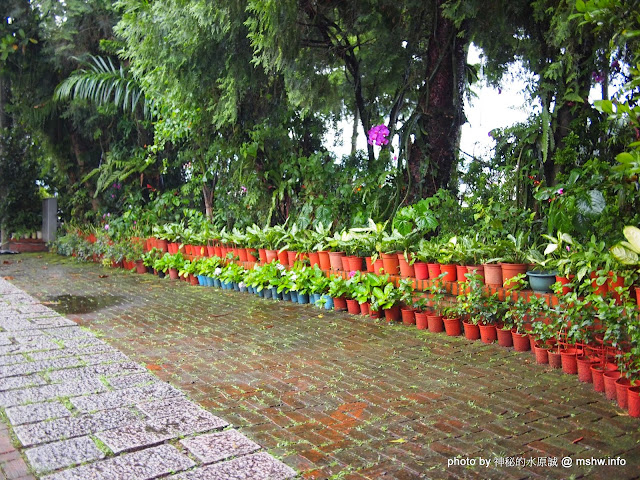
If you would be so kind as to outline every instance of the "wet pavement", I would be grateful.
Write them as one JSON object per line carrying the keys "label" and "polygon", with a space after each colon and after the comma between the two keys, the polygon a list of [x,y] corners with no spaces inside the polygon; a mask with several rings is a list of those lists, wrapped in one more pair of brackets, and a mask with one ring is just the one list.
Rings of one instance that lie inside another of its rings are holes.
{"label": "wet pavement", "polygon": [[[144,371],[131,372],[106,388],[135,388],[135,378],[179,389],[212,416],[229,423],[239,433],[308,478],[360,479],[463,478],[640,478],[640,422],[575,378],[537,365],[531,354],[418,330],[358,316],[321,310],[313,306],[264,300],[248,294],[198,286],[81,263],[54,255],[21,254],[0,265],[0,276],[98,336],[101,341],[123,353]],[[78,388],[74,408],[89,415],[99,415],[101,405],[121,409],[112,395],[78,371],[79,378],[66,380],[70,388]],[[110,444],[109,462],[139,453],[128,439],[136,436],[125,414],[119,412],[122,423],[99,435],[97,445]],[[161,438],[164,430],[158,427],[152,448],[171,447],[181,455],[186,447]],[[7,417],[14,435],[29,442],[29,429]],[[62,362],[52,374],[62,379],[62,372],[84,368]],[[197,457],[198,446],[190,447],[188,461],[205,463],[208,454]],[[57,339],[76,348],[81,345],[79,338]],[[20,374],[27,377],[38,373],[34,366]],[[137,391],[135,399],[141,402],[149,392]],[[91,446],[87,443],[77,446],[78,451]],[[48,405],[58,413],[61,406]]]}

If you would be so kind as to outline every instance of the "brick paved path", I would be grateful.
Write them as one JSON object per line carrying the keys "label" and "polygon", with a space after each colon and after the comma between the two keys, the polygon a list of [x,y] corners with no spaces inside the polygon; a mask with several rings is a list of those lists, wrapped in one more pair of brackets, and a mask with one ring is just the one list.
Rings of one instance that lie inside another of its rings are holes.
{"label": "brick paved path", "polygon": [[[289,303],[268,301],[246,294],[203,287],[84,264],[54,256],[27,254],[20,263],[0,266],[0,276],[12,276],[11,282],[45,302],[62,311],[70,311],[66,317],[99,334],[101,339],[122,351],[163,380],[180,389],[213,414],[218,416],[308,478],[382,479],[437,478],[563,478],[576,477],[616,479],[640,478],[640,423],[575,378],[538,366],[531,355],[410,328]],[[626,465],[592,466],[577,465],[578,459],[602,459],[611,456]],[[568,468],[547,465],[565,457],[574,463]],[[83,304],[64,303],[66,296],[83,296]],[[468,460],[477,462],[475,466],[450,465]],[[489,460],[489,466],[478,466],[479,457]]]}

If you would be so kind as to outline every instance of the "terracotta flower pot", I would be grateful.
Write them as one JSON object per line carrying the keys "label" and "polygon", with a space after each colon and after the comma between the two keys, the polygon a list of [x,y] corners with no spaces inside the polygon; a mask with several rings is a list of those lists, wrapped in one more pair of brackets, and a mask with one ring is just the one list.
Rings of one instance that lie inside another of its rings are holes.
{"label": "terracotta flower pot", "polygon": [[485,281],[484,267],[481,265],[474,265],[472,266],[466,266],[467,271],[465,275],[465,278],[469,279],[474,275],[478,275],[481,277],[481,281],[484,285]]}
{"label": "terracotta flower pot", "polygon": [[349,272],[351,271],[350,268],[349,260],[347,256],[343,256],[341,257],[342,269],[344,271]]}
{"label": "terracotta flower pot", "polygon": [[365,263],[367,272],[372,273],[374,272],[374,266],[372,260],[370,256],[366,256],[365,259]]}
{"label": "terracotta flower pot", "polygon": [[323,270],[330,270],[331,268],[330,256],[328,251],[322,251],[318,252],[320,267]]}
{"label": "terracotta flower pot", "polygon": [[548,351],[548,358],[550,367],[554,369],[560,369],[562,366],[561,360],[561,356],[559,351],[555,349],[552,349]]}
{"label": "terracotta flower pot", "polygon": [[636,286],[635,289],[636,301],[639,308],[640,306],[640,287]]}
{"label": "terracotta flower pot", "polygon": [[334,310],[339,311],[343,311],[347,310],[347,305],[346,298],[344,297],[333,297]]}
{"label": "terracotta flower pot", "polygon": [[370,310],[370,306],[369,302],[359,303],[360,309],[361,316],[362,315],[369,315]]}
{"label": "terracotta flower pot", "polygon": [[277,251],[277,257],[279,262],[283,265],[288,266],[289,264],[289,257],[288,252],[289,251],[286,250],[282,251]]}
{"label": "terracotta flower pot", "polygon": [[542,347],[541,347],[537,345],[534,346],[534,350],[536,361],[536,363],[541,364],[547,364],[549,363],[548,352],[548,348]]}
{"label": "terracotta flower pot", "polygon": [[634,386],[627,389],[627,396],[628,412],[630,417],[640,417],[640,386]]}
{"label": "terracotta flower pot", "polygon": [[168,244],[167,240],[163,240],[159,239],[156,243],[157,244],[157,248],[161,250],[162,252],[166,253],[169,251],[168,248]]}
{"label": "terracotta flower pot", "polygon": [[509,280],[517,275],[522,274],[526,274],[527,269],[527,265],[523,264],[519,264],[501,263],[502,271],[502,276],[503,286],[508,286]]}
{"label": "terracotta flower pot", "polygon": [[496,333],[497,333],[498,344],[503,347],[513,347],[513,341],[511,329],[498,328]]}
{"label": "terracotta flower pot", "polygon": [[287,259],[288,265],[293,266],[296,260],[297,260],[298,252],[294,251],[287,251]]}
{"label": "terracotta flower pot", "polygon": [[609,275],[606,285],[607,285],[607,289],[616,300],[619,305],[621,302],[621,296],[616,292],[616,288],[620,288],[620,287],[624,288],[625,284],[625,280],[623,276],[619,274],[616,277],[616,273],[610,270]]}
{"label": "terracotta flower pot", "polygon": [[253,248],[246,248],[247,257],[247,261],[252,262],[257,261],[259,258],[259,254],[257,249]]}
{"label": "terracotta flower pot", "polygon": [[401,310],[399,305],[395,305],[390,308],[384,310],[385,319],[389,322],[399,322],[401,319]]}
{"label": "terracotta flower pot", "polygon": [[592,382],[594,386],[594,390],[598,392],[605,392],[604,377],[604,373],[608,371],[617,371],[617,365],[610,363],[605,364],[599,363],[592,363],[590,368],[592,375]]}
{"label": "terracotta flower pot", "polygon": [[503,286],[502,273],[502,268],[500,264],[484,264],[484,276],[485,284],[491,286]]}
{"label": "terracotta flower pot", "polygon": [[[342,271],[343,269],[342,258],[344,256],[344,252],[329,252],[330,265],[330,269],[336,271]],[[322,256],[321,259],[322,261]]]}
{"label": "terracotta flower pot", "polygon": [[565,286],[571,283],[575,277],[575,276],[572,275],[568,277],[563,277],[556,275],[556,282],[558,282],[562,284],[562,294],[565,295],[573,291],[573,288],[569,286]]}
{"label": "terracotta flower pot", "polygon": [[142,274],[146,273],[146,267],[143,262],[142,260],[137,260],[135,263],[136,269],[136,273],[138,274]]}
{"label": "terracotta flower pot", "polygon": [[596,272],[591,272],[590,277],[592,280],[592,284],[593,292],[596,294],[604,297],[608,291],[607,284],[607,282],[599,286],[597,282],[598,276]]}
{"label": "terracotta flower pot", "polygon": [[398,253],[398,257],[400,276],[404,278],[411,278],[415,277],[415,271],[414,266],[409,264],[405,257],[403,253]]}
{"label": "terracotta flower pot", "polygon": [[598,362],[597,360],[587,356],[581,355],[576,357],[578,379],[580,382],[587,383],[593,383],[593,375],[591,371],[591,365]]}
{"label": "terracotta flower pot", "polygon": [[467,280],[466,276],[467,270],[466,266],[459,265],[455,265],[456,271],[456,277],[458,282],[463,282],[467,281]]}
{"label": "terracotta flower pot", "polygon": [[381,318],[380,317],[381,315],[379,310],[373,310],[370,308],[369,314],[370,318],[375,319]]}
{"label": "terracotta flower pot", "polygon": [[373,273],[378,274],[381,272],[381,269],[384,273],[384,265],[382,259],[378,259],[374,262],[373,267],[374,270]]}
{"label": "terracotta flower pot", "polygon": [[427,328],[428,324],[428,320],[427,313],[418,311],[415,315],[417,329],[423,330]]}
{"label": "terracotta flower pot", "polygon": [[429,276],[428,267],[426,263],[420,262],[415,262],[413,265],[414,269],[415,277],[418,280],[425,280],[429,278]]}
{"label": "terracotta flower pot", "polygon": [[363,259],[362,257],[354,256],[349,256],[348,258],[347,256],[349,267],[349,271],[362,271],[363,269]]}
{"label": "terracotta flower pot", "polygon": [[416,311],[412,308],[402,308],[401,311],[402,323],[405,325],[412,325],[416,324],[416,320],[415,315]]}
{"label": "terracotta flower pot", "polygon": [[486,344],[494,343],[497,339],[497,335],[496,326],[492,324],[488,325],[479,325],[481,341]]}
{"label": "terracotta flower pot", "polygon": [[617,371],[605,371],[603,376],[604,380],[605,394],[607,399],[612,400],[617,400],[616,381],[621,376],[621,372]]}
{"label": "terracotta flower pot", "polygon": [[435,314],[431,315],[427,314],[427,322],[428,328],[431,333],[439,333],[444,331],[444,327],[443,316]]}
{"label": "terracotta flower pot", "polygon": [[524,334],[520,333],[514,328],[512,330],[512,334],[514,350],[520,352],[530,351],[530,341],[528,336],[525,332]]}
{"label": "terracotta flower pot", "polygon": [[560,351],[561,357],[562,369],[564,373],[574,375],[578,373],[577,360],[577,353],[576,349],[572,348],[568,348]]}
{"label": "terracotta flower pot", "polygon": [[174,268],[170,268],[169,271],[169,275],[171,280],[177,280],[179,279],[178,270]]}
{"label": "terracotta flower pot", "polygon": [[313,265],[318,265],[319,268],[321,268],[320,266],[320,262],[319,253],[317,252],[309,252],[309,258],[311,267],[315,266]]}
{"label": "terracotta flower pot", "polygon": [[267,249],[266,252],[266,263],[270,263],[275,261],[278,260],[278,252],[275,250]]}
{"label": "terracotta flower pot", "polygon": [[478,325],[475,325],[469,322],[463,321],[465,339],[474,341],[480,339],[480,330]]}
{"label": "terracotta flower pot", "polygon": [[392,275],[399,275],[399,264],[398,255],[395,253],[391,254],[387,254],[383,253],[381,256],[385,273]]}
{"label": "terracotta flower pot", "polygon": [[199,281],[197,277],[195,275],[191,274],[189,274],[189,281],[192,286],[194,286],[199,285]]}
{"label": "terracotta flower pot", "polygon": [[346,302],[347,306],[347,310],[349,314],[356,315],[360,314],[360,306],[357,300],[351,299],[347,299]]}
{"label": "terracotta flower pot", "polygon": [[461,323],[458,318],[443,318],[446,334],[449,336],[460,336],[462,332]]}
{"label": "terracotta flower pot", "polygon": [[616,395],[617,402],[619,407],[623,409],[627,409],[628,403],[627,404],[628,398],[627,390],[631,387],[631,383],[629,379],[621,376],[615,381]]}
{"label": "terracotta flower pot", "polygon": [[[456,266],[454,265],[440,265],[440,267],[441,273],[445,273],[443,280],[449,282],[455,282],[457,278]],[[431,275],[430,273],[430,277],[433,278]]]}
{"label": "terracotta flower pot", "polygon": [[441,265],[437,263],[428,263],[427,266],[429,277],[431,279],[436,279],[441,273]]}

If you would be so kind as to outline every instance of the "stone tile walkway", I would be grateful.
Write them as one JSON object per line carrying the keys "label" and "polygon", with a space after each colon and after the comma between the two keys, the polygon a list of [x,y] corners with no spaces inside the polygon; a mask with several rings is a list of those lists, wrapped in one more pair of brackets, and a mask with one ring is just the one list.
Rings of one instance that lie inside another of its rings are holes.
{"label": "stone tile walkway", "polygon": [[[166,383],[90,332],[45,306],[4,279],[0,279],[0,383],[0,405],[13,433],[4,426],[0,429],[0,468],[7,479],[28,479],[37,475],[46,480],[128,479],[139,480],[163,477],[198,479],[287,479],[297,475],[292,469],[261,450],[260,446],[232,428],[227,422],[189,400],[181,391]],[[29,468],[20,453],[26,458]]]}
{"label": "stone tile walkway", "polygon": [[[144,465],[149,458],[162,458],[188,470],[189,464],[215,462],[219,455],[206,449],[213,442],[236,445],[244,456],[199,468],[201,478],[235,478],[226,469],[242,469],[249,479],[267,453],[252,454],[255,442],[307,478],[358,479],[463,478],[577,478],[640,479],[640,423],[574,377],[536,365],[532,355],[405,327],[289,303],[266,301],[253,296],[114,270],[50,255],[26,254],[0,265],[0,275],[84,328],[40,324],[41,334],[22,338],[13,319],[0,320],[0,326],[8,332],[0,334],[0,373],[11,367],[20,374],[0,379],[12,388],[33,392],[1,396],[15,435],[31,446],[39,433],[25,421],[44,417],[62,430],[75,433],[76,451],[95,456],[108,450],[123,452],[75,469],[85,476],[93,465],[106,465],[120,473],[128,464]],[[162,403],[168,396],[187,401],[171,388],[180,389],[203,408],[197,422],[186,408],[167,423],[171,408]],[[216,417],[229,423],[248,440],[217,438]],[[86,433],[107,409],[112,412],[106,432]],[[166,435],[180,435],[201,425],[215,431],[190,436],[180,441],[164,439]],[[41,362],[63,347],[75,353],[57,358],[55,367],[44,369]],[[46,409],[27,413],[16,408],[51,397]],[[115,373],[104,365],[128,364],[126,375]],[[42,433],[55,445],[67,440],[48,430]],[[27,354],[33,365],[18,367],[14,360]],[[24,314],[43,323],[43,315],[27,309]],[[137,451],[138,441],[150,442],[155,446]],[[197,478],[189,470],[179,478]],[[87,329],[97,334],[99,340],[85,334]],[[63,330],[84,332],[62,336]],[[100,453],[91,450],[87,436]]]}

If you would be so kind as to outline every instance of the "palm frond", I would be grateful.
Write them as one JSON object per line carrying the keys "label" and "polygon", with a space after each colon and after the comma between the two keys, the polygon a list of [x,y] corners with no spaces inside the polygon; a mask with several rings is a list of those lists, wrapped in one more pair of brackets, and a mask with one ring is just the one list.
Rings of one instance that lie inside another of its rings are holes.
{"label": "palm frond", "polygon": [[89,101],[100,107],[111,103],[124,111],[134,111],[140,103],[143,110],[144,116],[148,118],[151,110],[149,100],[145,97],[144,92],[139,83],[122,66],[116,67],[110,57],[106,59],[100,56],[90,56],[90,62],[85,63],[87,68],[79,69],[57,86],[54,95],[54,100],[59,101],[74,99],[81,99]]}

